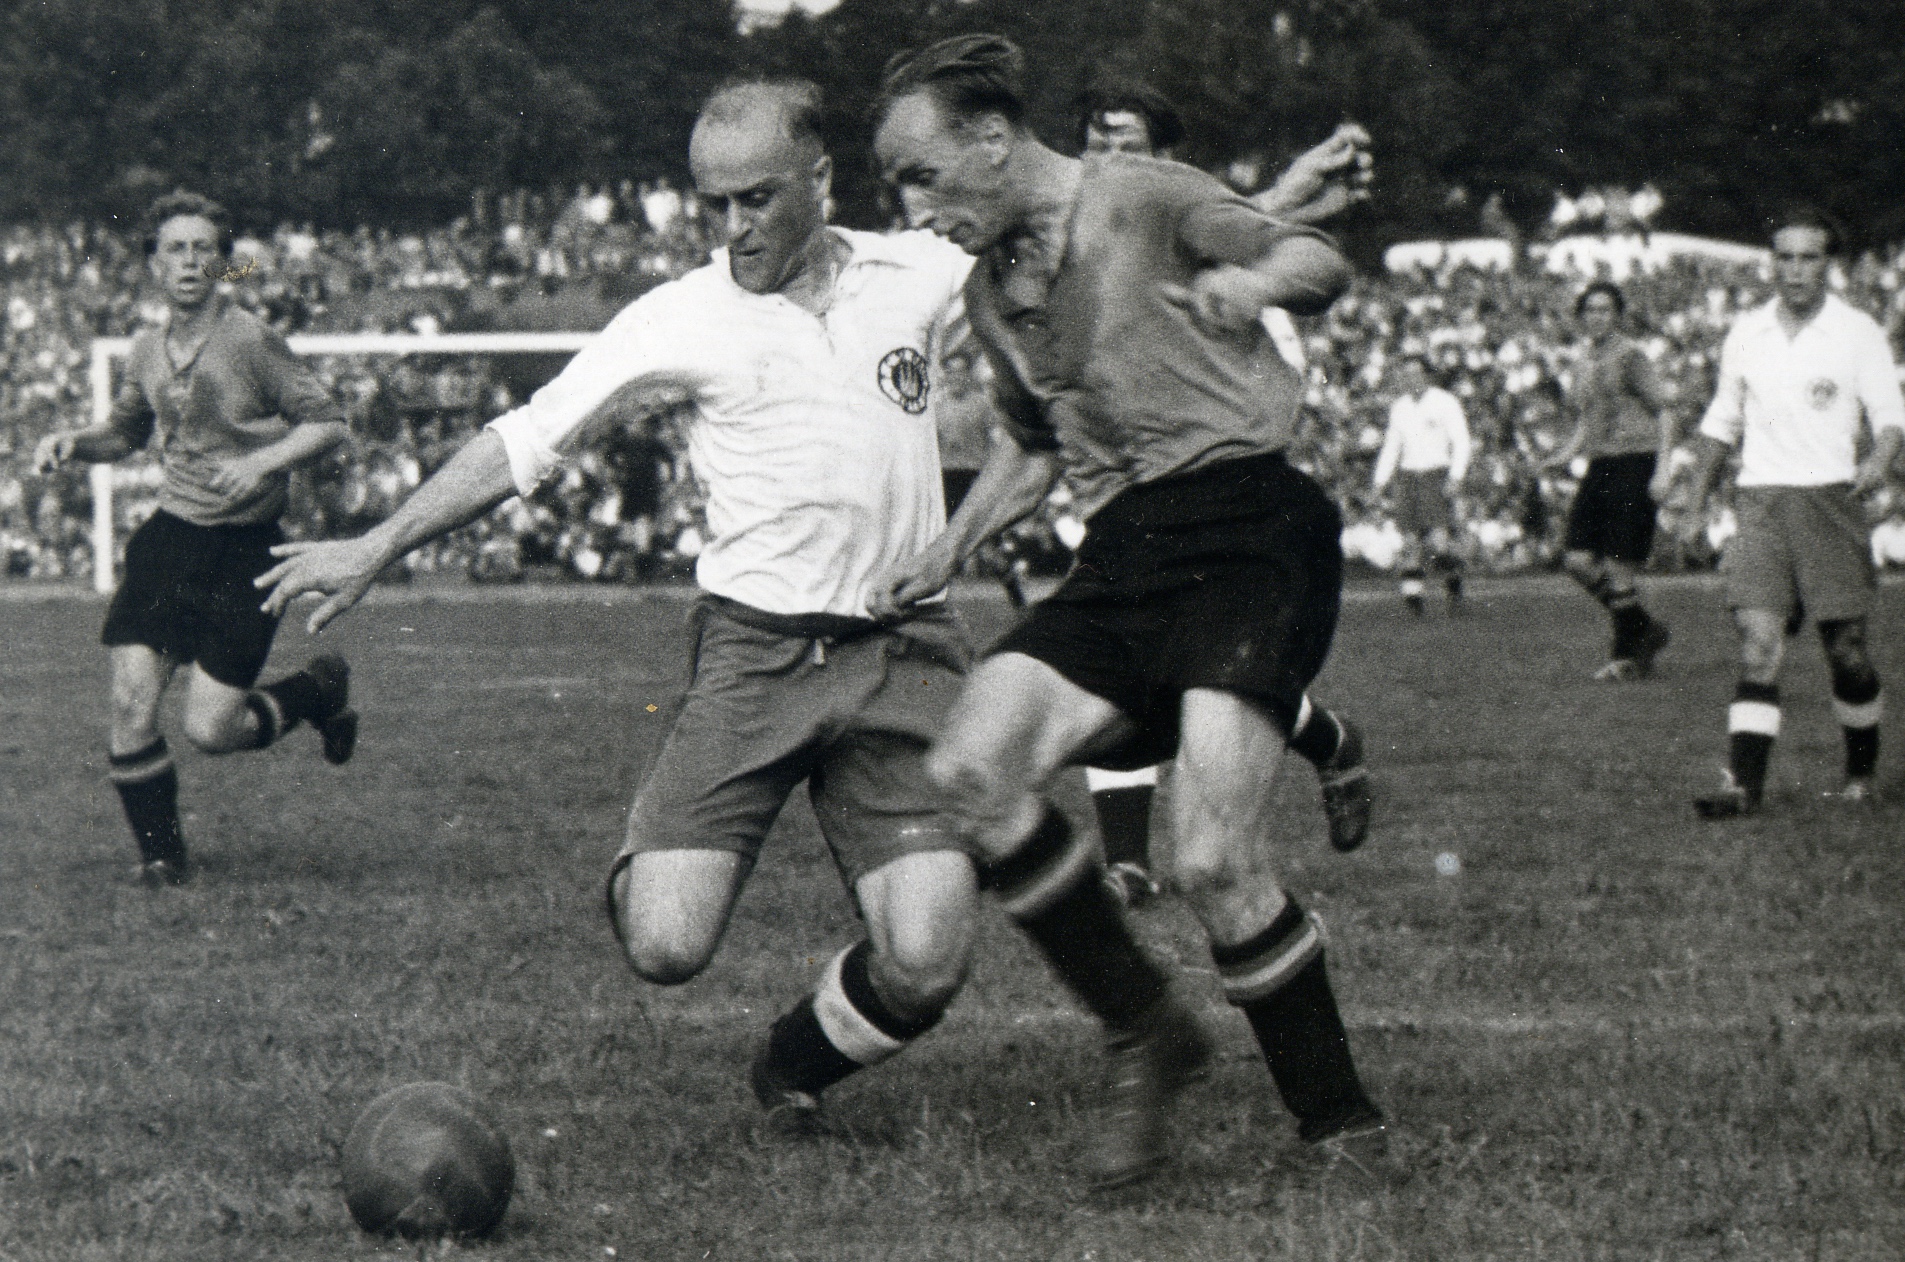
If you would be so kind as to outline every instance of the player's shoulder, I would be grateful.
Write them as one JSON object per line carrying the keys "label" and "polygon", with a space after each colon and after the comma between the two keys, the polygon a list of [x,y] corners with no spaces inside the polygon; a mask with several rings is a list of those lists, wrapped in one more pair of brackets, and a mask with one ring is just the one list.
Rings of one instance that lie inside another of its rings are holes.
{"label": "player's shoulder", "polygon": [[972,269],[973,258],[958,247],[930,232],[914,230],[881,233],[835,228],[835,232],[851,247],[853,264],[867,264],[881,271],[891,271],[905,283],[917,283],[921,278],[957,289]]}
{"label": "player's shoulder", "polygon": [[1885,338],[1883,327],[1870,314],[1835,294],[1828,293],[1825,300],[1825,312],[1844,328],[1868,339],[1875,336],[1881,340]]}
{"label": "player's shoulder", "polygon": [[1141,198],[1183,202],[1215,197],[1238,200],[1238,195],[1216,177],[1196,167],[1170,160],[1130,153],[1102,153],[1084,158],[1084,181],[1100,190],[1126,198]]}

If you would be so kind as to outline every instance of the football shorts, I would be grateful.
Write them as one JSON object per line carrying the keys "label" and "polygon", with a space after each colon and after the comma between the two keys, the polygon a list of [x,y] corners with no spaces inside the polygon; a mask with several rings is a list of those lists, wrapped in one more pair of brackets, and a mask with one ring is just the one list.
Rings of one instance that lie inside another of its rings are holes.
{"label": "football shorts", "polygon": [[260,610],[264,594],[253,586],[254,579],[278,563],[269,550],[285,539],[277,523],[201,526],[160,510],[137,529],[128,541],[122,581],[110,603],[100,638],[107,647],[140,644],[171,657],[198,664],[213,680],[243,690],[254,685],[268,658],[279,619]]}

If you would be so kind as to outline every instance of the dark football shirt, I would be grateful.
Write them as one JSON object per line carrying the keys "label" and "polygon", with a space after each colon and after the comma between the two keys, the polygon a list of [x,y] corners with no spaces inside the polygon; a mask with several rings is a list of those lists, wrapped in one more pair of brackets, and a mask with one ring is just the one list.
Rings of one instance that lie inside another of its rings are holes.
{"label": "dark football shirt", "polygon": [[1160,292],[1166,284],[1189,285],[1199,271],[1221,264],[1252,265],[1287,237],[1323,234],[1271,219],[1210,175],[1184,165],[1129,155],[1087,157],[1059,267],[1041,298],[1025,301],[1022,279],[1013,283],[1018,302],[1002,288],[1004,263],[996,251],[976,261],[964,290],[970,323],[993,364],[996,400],[1022,444],[1059,449],[1086,515],[1125,488],[1245,456],[1281,451],[1292,438],[1303,382],[1259,324],[1233,339],[1207,336]]}
{"label": "dark football shirt", "polygon": [[1573,400],[1587,428],[1582,451],[1591,457],[1656,452],[1661,444],[1658,416],[1665,403],[1652,363],[1639,345],[1624,337],[1615,336],[1604,347],[1590,347],[1582,361],[1574,383]]}
{"label": "dark football shirt", "polygon": [[308,368],[293,355],[283,338],[255,316],[220,297],[209,335],[189,362],[174,366],[169,357],[164,329],[145,330],[134,338],[125,379],[114,399],[110,422],[134,449],[154,443],[164,472],[159,508],[198,525],[250,524],[275,520],[285,511],[289,480],[286,472],[272,476],[252,495],[237,500],[212,489],[207,482],[219,461],[251,452],[281,440],[296,423],[343,422],[341,409]]}

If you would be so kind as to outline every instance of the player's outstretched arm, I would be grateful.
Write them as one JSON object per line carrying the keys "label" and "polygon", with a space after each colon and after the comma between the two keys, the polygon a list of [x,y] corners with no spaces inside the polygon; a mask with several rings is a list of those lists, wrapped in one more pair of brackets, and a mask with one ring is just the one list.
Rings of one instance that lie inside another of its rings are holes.
{"label": "player's outstretched arm", "polygon": [[33,461],[33,468],[37,473],[46,474],[73,460],[95,463],[111,463],[130,455],[134,448],[117,428],[108,424],[79,430],[45,435],[36,446]]}
{"label": "player's outstretched arm", "polygon": [[1310,225],[1322,223],[1369,197],[1375,169],[1369,133],[1356,123],[1341,123],[1328,139],[1299,156],[1272,187],[1249,199],[1260,211],[1285,221]]}
{"label": "player's outstretched arm", "polygon": [[1164,299],[1186,311],[1203,334],[1213,337],[1237,337],[1255,329],[1265,307],[1281,307],[1298,316],[1323,312],[1348,286],[1352,275],[1347,261],[1327,242],[1312,236],[1295,236],[1279,240],[1262,259],[1247,267],[1224,263],[1200,271],[1189,285],[1165,284],[1159,290]]}
{"label": "player's outstretched arm", "polygon": [[306,627],[313,634],[357,603],[379,572],[414,548],[475,519],[517,492],[503,440],[488,429],[478,434],[383,523],[356,540],[289,543],[272,549],[282,562],[256,579],[256,587],[269,590],[262,607],[267,612],[280,615],[300,594],[317,593],[327,597],[310,615]]}
{"label": "player's outstretched arm", "polygon": [[1002,427],[993,428],[986,461],[963,502],[943,532],[919,554],[891,565],[873,581],[868,610],[878,620],[901,617],[911,606],[944,590],[965,560],[983,543],[1036,510],[1057,480],[1060,466],[1056,452],[1028,450]]}

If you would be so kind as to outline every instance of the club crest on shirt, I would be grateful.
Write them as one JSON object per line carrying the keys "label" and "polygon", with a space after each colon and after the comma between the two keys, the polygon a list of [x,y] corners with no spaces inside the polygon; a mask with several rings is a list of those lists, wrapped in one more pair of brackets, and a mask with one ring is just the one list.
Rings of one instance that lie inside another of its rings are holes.
{"label": "club crest on shirt", "polygon": [[1837,382],[1827,378],[1819,378],[1811,382],[1808,388],[1808,393],[1811,404],[1816,410],[1826,411],[1833,405],[1838,393]]}
{"label": "club crest on shirt", "polygon": [[911,415],[925,411],[930,391],[930,384],[927,361],[921,353],[910,347],[901,347],[887,353],[878,365],[878,382],[883,393]]}

